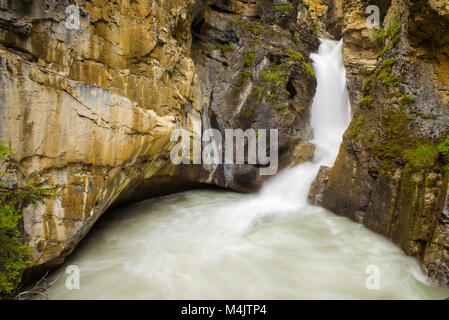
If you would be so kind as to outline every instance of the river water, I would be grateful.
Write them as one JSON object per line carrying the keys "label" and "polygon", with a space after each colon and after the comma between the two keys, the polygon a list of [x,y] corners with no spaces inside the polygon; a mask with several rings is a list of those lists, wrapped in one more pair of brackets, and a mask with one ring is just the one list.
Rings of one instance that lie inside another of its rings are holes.
{"label": "river water", "polygon": [[[48,292],[51,299],[442,299],[449,296],[449,291],[431,286],[422,273],[416,260],[407,256],[388,240],[349,220],[307,203],[307,194],[320,166],[333,164],[337,155],[342,136],[351,119],[342,54],[342,42],[322,40],[319,52],[312,55],[318,86],[312,109],[311,123],[314,130],[313,142],[317,148],[314,161],[284,171],[268,182],[258,194],[245,195],[219,190],[196,190],[144,201],[106,213],[63,266],[51,275],[50,279],[58,279]],[[71,275],[65,273],[68,265],[74,265],[80,269],[80,289],[69,290],[65,284]]]}

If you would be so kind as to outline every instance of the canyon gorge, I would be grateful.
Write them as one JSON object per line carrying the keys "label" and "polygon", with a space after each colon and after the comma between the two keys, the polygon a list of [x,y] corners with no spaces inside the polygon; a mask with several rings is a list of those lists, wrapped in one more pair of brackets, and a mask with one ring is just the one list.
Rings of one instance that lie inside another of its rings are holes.
{"label": "canyon gorge", "polygon": [[[312,161],[320,152],[311,110],[319,85],[311,57],[320,47],[320,38],[340,41],[347,81],[350,119],[334,162],[323,163],[307,194],[309,203],[351,219],[388,238],[410,256],[417,258],[425,275],[440,286],[449,287],[449,140],[449,2],[442,0],[289,0],[129,0],[120,1],[90,0],[5,0],[0,2],[0,140],[15,150],[5,162],[1,182],[11,189],[29,186],[56,188],[56,196],[37,204],[23,207],[20,227],[23,243],[31,247],[31,262],[24,275],[26,281],[31,281],[60,266],[106,211],[143,200],[189,190],[216,187],[243,193],[267,192],[268,176],[260,175],[259,164],[219,165],[173,165],[169,154],[175,143],[169,138],[175,129],[186,129],[194,140],[201,141],[202,131],[212,128],[222,132],[228,129],[279,129],[279,172]],[[365,10],[370,4],[380,8],[381,29],[367,29]],[[79,28],[68,29],[66,8],[72,4],[79,8]]]}

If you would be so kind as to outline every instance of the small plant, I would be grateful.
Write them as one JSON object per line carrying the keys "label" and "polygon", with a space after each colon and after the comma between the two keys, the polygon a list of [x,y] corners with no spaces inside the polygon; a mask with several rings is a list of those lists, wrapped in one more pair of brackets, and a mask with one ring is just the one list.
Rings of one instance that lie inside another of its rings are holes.
{"label": "small plant", "polygon": [[256,89],[255,94],[256,92],[257,101],[259,102],[261,99],[265,90],[265,87],[261,86],[258,86]]}
{"label": "small plant", "polygon": [[403,95],[400,100],[401,103],[404,104],[413,104],[415,101],[415,97],[407,95]]}
{"label": "small plant", "polygon": [[424,119],[433,119],[436,117],[432,114],[431,114],[425,113],[427,114],[423,114],[420,116]]}
{"label": "small plant", "polygon": [[366,115],[362,115],[359,119],[355,125],[354,129],[352,130],[351,135],[352,138],[356,138],[359,135],[360,131],[364,124],[366,120]]}
{"label": "small plant", "polygon": [[380,40],[385,40],[385,45],[383,49],[378,53],[377,57],[380,58],[387,54],[393,49],[395,45],[400,39],[400,35],[402,24],[399,18],[396,17],[391,20],[387,29],[372,35],[372,38]]}
{"label": "small plant", "polygon": [[415,168],[429,168],[433,166],[435,162],[438,158],[439,154],[438,148],[432,145],[424,145],[418,147],[414,149],[410,149],[404,150],[403,154],[403,158],[405,162],[409,163],[411,165]]}
{"label": "small plant", "polygon": [[255,60],[256,56],[254,52],[250,51],[251,52],[248,52],[246,56],[244,61],[244,65],[245,67],[249,67],[253,65]]}
{"label": "small plant", "polygon": [[243,83],[244,82],[250,77],[251,77],[251,73],[245,70],[244,70],[240,72],[240,76]]}
{"label": "small plant", "polygon": [[[27,258],[30,252],[30,247],[22,245],[20,238],[21,234],[18,228],[19,221],[21,220],[21,209],[24,205],[37,203],[46,198],[54,196],[57,188],[40,188],[34,187],[10,188],[0,183],[0,296],[5,295],[10,295],[21,281],[22,270],[29,264]],[[0,142],[0,161],[4,161],[7,155],[15,151]],[[4,175],[0,171],[0,176]]]}
{"label": "small plant", "polygon": [[444,156],[446,157],[449,156],[449,134],[437,147],[438,152]]}
{"label": "small plant", "polygon": [[375,41],[380,44],[382,44],[385,39],[385,38],[387,35],[387,33],[385,29],[381,28],[376,30],[371,34],[371,38],[374,42]]}
{"label": "small plant", "polygon": [[236,50],[236,47],[232,45],[227,44],[223,44],[223,45],[218,46],[218,49],[222,51],[220,52],[232,52]]}
{"label": "small plant", "polygon": [[275,9],[281,11],[287,11],[292,10],[294,9],[294,5],[292,3],[288,2],[286,3],[285,3],[277,5],[274,6]]}
{"label": "small plant", "polygon": [[367,96],[363,98],[359,101],[359,107],[368,107],[374,102],[374,98],[371,97],[371,96]]}
{"label": "small plant", "polygon": [[309,63],[307,63],[303,55],[299,52],[292,49],[288,49],[287,52],[289,54],[290,58],[299,62],[300,62],[303,72],[311,76],[316,77],[316,75],[313,70],[313,69]]}

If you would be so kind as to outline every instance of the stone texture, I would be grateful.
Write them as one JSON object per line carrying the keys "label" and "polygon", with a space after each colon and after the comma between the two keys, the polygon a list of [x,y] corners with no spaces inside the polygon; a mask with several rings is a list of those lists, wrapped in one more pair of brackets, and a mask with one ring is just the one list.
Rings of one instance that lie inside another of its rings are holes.
{"label": "stone texture", "polygon": [[[150,1],[67,1],[45,0],[23,1],[0,1],[0,139],[17,151],[8,160],[7,174],[2,178],[11,187],[30,185],[43,187],[59,186],[59,196],[36,207],[30,206],[24,210],[22,230],[25,244],[33,246],[30,277],[62,263],[107,208],[151,197],[208,185],[215,185],[245,192],[257,190],[265,180],[259,174],[257,165],[214,166],[188,165],[173,166],[169,157],[174,142],[169,141],[174,128],[185,128],[195,140],[201,138],[202,129],[216,128],[222,131],[227,128],[280,128],[280,155],[281,169],[313,157],[313,147],[310,143],[309,110],[317,81],[285,53],[289,49],[299,50],[309,63],[308,56],[318,45],[309,8],[295,1],[293,10],[277,10],[270,0],[243,1],[164,0]],[[281,89],[289,93],[278,99],[286,107],[278,111],[263,99],[256,101],[254,90],[264,82],[257,75],[271,65],[274,58],[285,64],[287,81]],[[80,28],[72,30],[65,27],[67,6],[74,3],[80,8]],[[240,82],[240,72],[246,68],[253,74],[243,86]],[[255,53],[254,64],[245,68],[244,61],[249,50]],[[222,52],[218,47],[225,44],[234,45],[235,52]],[[240,93],[235,90],[239,84],[243,87]],[[199,121],[200,127],[193,126],[194,121]]]}

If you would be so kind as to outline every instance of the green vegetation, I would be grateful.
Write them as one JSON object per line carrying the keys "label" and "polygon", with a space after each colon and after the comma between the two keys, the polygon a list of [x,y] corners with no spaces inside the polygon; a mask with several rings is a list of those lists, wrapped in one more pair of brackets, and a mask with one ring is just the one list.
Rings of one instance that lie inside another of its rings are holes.
{"label": "green vegetation", "polygon": [[232,45],[226,44],[224,44],[217,47],[217,48],[223,52],[232,52],[236,50],[236,47]]}
{"label": "green vegetation", "polygon": [[435,116],[431,114],[425,113],[426,114],[421,114],[421,117],[424,119],[434,119],[435,117]]}
{"label": "green vegetation", "polygon": [[400,86],[399,85],[399,80],[396,76],[391,74],[392,72],[392,66],[396,63],[396,59],[392,58],[383,61],[377,73],[378,77],[378,78],[383,84],[388,86],[393,85],[396,87]]}
{"label": "green vegetation", "polygon": [[284,78],[284,73],[281,71],[262,71],[261,74],[261,78],[268,81],[269,83],[273,85],[283,82]]}
{"label": "green vegetation", "polygon": [[402,106],[406,104],[413,104],[415,102],[415,98],[411,96],[407,95],[403,95],[400,99],[400,105]]}
{"label": "green vegetation", "polygon": [[292,3],[288,2],[286,3],[285,3],[277,5],[274,6],[275,9],[281,11],[287,11],[292,10],[294,9],[294,5]]}
{"label": "green vegetation", "polygon": [[316,76],[311,65],[307,62],[306,61],[303,55],[299,52],[292,49],[288,49],[287,52],[292,60],[296,60],[296,61],[300,62],[303,72],[313,77],[317,77]]}
{"label": "green vegetation", "polygon": [[234,19],[230,19],[233,24],[239,25],[245,29],[248,32],[256,36],[262,34],[267,34],[271,33],[263,29],[263,25],[260,21],[256,20],[255,21],[245,22],[240,18],[239,21],[238,21]]}
{"label": "green vegetation", "polygon": [[382,44],[385,39],[386,35],[387,37],[387,32],[385,29],[381,28],[376,30],[371,34],[371,39],[375,41],[380,44]]}
{"label": "green vegetation", "polygon": [[253,65],[255,60],[256,56],[254,52],[251,51],[247,53],[244,61],[244,65],[245,67],[249,67]]}
{"label": "green vegetation", "polygon": [[244,82],[250,77],[251,77],[251,73],[245,70],[244,70],[240,72],[240,76],[243,83]]}
{"label": "green vegetation", "polygon": [[356,138],[360,132],[361,129],[365,123],[366,119],[366,115],[362,115],[357,122],[351,133],[351,137],[354,138]]}
{"label": "green vegetation", "polygon": [[373,98],[370,96],[366,96],[360,100],[358,105],[360,106],[358,107],[368,107],[374,102],[374,98]]}
{"label": "green vegetation", "polygon": [[449,163],[449,136],[440,143],[436,145],[425,141],[422,141],[407,134],[406,125],[412,120],[410,116],[401,111],[390,109],[384,118],[385,132],[384,142],[373,145],[372,152],[375,156],[382,160],[381,167],[385,172],[387,176],[391,176],[394,170],[398,165],[398,161],[402,161],[407,169],[413,172],[424,169],[436,171],[440,170]]}
{"label": "green vegetation", "polygon": [[382,29],[377,30],[372,33],[371,38],[375,41],[380,44],[385,43],[383,49],[379,52],[378,57],[382,57],[393,49],[395,45],[400,39],[400,35],[402,24],[399,18],[396,17],[391,20],[387,29],[386,30]]}
{"label": "green vegetation", "polygon": [[[26,205],[37,203],[48,197],[52,197],[56,193],[56,188],[38,188],[34,187],[14,188],[10,188],[0,183],[0,296],[4,296],[12,294],[17,285],[21,282],[21,277],[23,269],[29,264],[27,257],[30,251],[30,247],[22,245],[18,225],[21,218],[21,208]],[[3,162],[8,155],[14,151],[0,142],[0,162]],[[0,177],[4,174],[0,172]]]}
{"label": "green vegetation", "polygon": [[446,157],[449,156],[449,134],[437,147],[438,152],[439,152],[444,156]]}
{"label": "green vegetation", "polygon": [[261,86],[258,86],[256,89],[255,94],[256,92],[257,101],[259,102],[261,99],[265,90],[265,87]]}
{"label": "green vegetation", "polygon": [[414,168],[432,168],[439,156],[438,147],[431,145],[423,145],[415,148],[409,149],[405,149],[402,154],[403,160]]}

